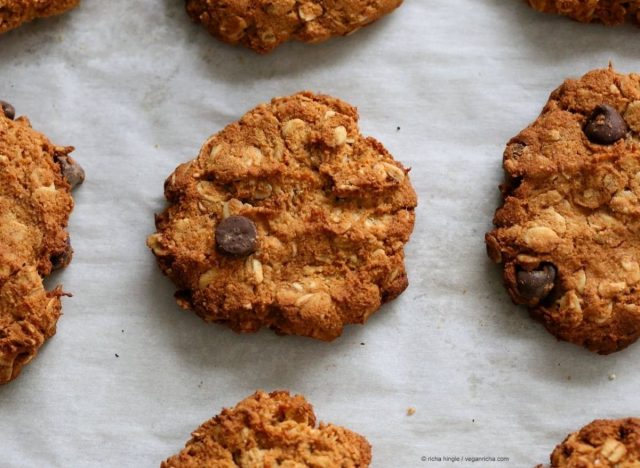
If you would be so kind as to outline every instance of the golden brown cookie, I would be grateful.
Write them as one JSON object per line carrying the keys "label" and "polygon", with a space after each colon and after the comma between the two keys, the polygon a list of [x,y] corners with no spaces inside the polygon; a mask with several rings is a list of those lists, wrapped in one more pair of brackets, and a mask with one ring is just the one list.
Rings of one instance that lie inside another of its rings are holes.
{"label": "golden brown cookie", "polygon": [[15,28],[26,22],[39,18],[51,16],[60,14],[77,6],[80,0],[0,0],[0,34]]}
{"label": "golden brown cookie", "polygon": [[67,266],[73,253],[65,227],[74,203],[70,195],[71,186],[82,182],[85,175],[69,154],[74,148],[55,146],[43,135],[33,130],[25,116],[13,120],[15,113],[12,106],[0,101],[0,229],[0,385],[17,377],[23,366],[33,359],[46,339],[54,335],[61,308],[60,296],[64,294],[59,286],[52,291],[46,291],[41,280],[53,270]]}
{"label": "golden brown cookie", "polygon": [[562,14],[581,22],[600,22],[609,25],[615,25],[624,23],[626,21],[640,23],[640,0],[528,0],[529,4],[536,9],[543,12]]}
{"label": "golden brown cookie", "polygon": [[486,235],[489,257],[503,266],[505,284],[514,302],[528,306],[533,316],[542,322],[549,331],[558,337],[602,354],[615,352],[636,341],[640,333],[640,74],[620,75],[610,68],[590,72],[578,80],[568,80],[553,93],[537,120],[508,143],[504,156],[505,184],[501,187],[505,204],[497,210],[494,220],[496,229]]}
{"label": "golden brown cookie", "polygon": [[289,40],[295,40],[313,43],[324,41],[331,37],[348,35],[390,13],[401,4],[403,0],[186,0],[187,11],[193,20],[202,23],[212,35],[230,44],[241,44],[259,53],[268,53],[280,44]]}
{"label": "golden brown cookie", "polygon": [[301,395],[291,396],[285,391],[278,391],[268,394],[260,391],[242,401],[234,409],[224,409],[221,414],[206,422],[192,433],[192,438],[181,452],[161,464],[161,468],[197,468],[204,467],[229,468],[240,467],[244,468],[285,467],[295,468],[312,467],[341,468],[364,468],[369,466],[371,459],[371,447],[365,438],[342,427],[321,423],[316,428],[316,418],[311,405]]}
{"label": "golden brown cookie", "polygon": [[413,230],[416,196],[405,168],[377,141],[359,134],[357,109],[335,98],[304,92],[259,106],[206,141],[197,158],[178,167],[165,183],[165,195],[171,206],[155,218],[157,230],[147,241],[164,273],[178,285],[177,301],[183,308],[192,309],[206,321],[225,323],[237,332],[254,332],[265,325],[282,334],[304,335],[327,341],[338,337],[346,324],[363,323],[384,303],[398,296],[408,286],[403,248]]}
{"label": "golden brown cookie", "polygon": [[556,447],[551,456],[551,468],[640,468],[640,419],[629,418],[621,420],[596,420],[575,433],[571,434],[560,444]]}

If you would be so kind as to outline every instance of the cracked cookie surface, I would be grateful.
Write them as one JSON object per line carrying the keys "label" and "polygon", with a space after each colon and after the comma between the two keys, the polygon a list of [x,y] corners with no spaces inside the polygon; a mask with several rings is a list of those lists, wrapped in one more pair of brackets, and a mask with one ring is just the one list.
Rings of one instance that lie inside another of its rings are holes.
{"label": "cracked cookie surface", "polygon": [[77,6],[80,0],[0,0],[0,34],[6,32],[34,19],[46,17],[60,14]]}
{"label": "cracked cookie surface", "polygon": [[187,10],[192,19],[203,24],[210,33],[225,42],[233,44],[241,44],[259,53],[268,53],[284,41],[295,40],[311,43],[321,42],[331,37],[348,35],[391,12],[401,4],[403,0],[208,0],[186,0]]}
{"label": "cracked cookie surface", "polygon": [[[560,444],[556,447],[551,456],[551,464],[549,468],[584,468],[588,467],[615,468],[636,468],[640,466],[640,419],[630,418],[618,420],[597,420],[584,427],[579,431],[571,434]],[[537,468],[544,468],[542,464]]]}
{"label": "cracked cookie surface", "polygon": [[[60,298],[63,294],[59,286],[52,291],[46,291],[41,280],[53,270],[66,266],[71,259],[72,252],[66,227],[73,203],[70,193],[71,185],[65,178],[61,164],[79,168],[68,155],[74,148],[55,146],[43,135],[33,130],[25,116],[13,121],[14,111],[12,107],[2,103],[4,112],[0,112],[0,383],[5,383],[17,377],[23,366],[32,360],[46,339],[54,335],[61,308]],[[75,178],[74,183],[82,182]]]}
{"label": "cracked cookie surface", "polygon": [[341,334],[345,324],[363,323],[385,302],[397,297],[408,285],[403,249],[413,229],[417,199],[405,168],[392,157],[380,143],[359,133],[357,110],[338,99],[306,92],[283,98],[277,98],[250,111],[240,119],[206,141],[197,158],[178,167],[165,183],[165,195],[171,206],[155,218],[158,231],[146,240],[164,273],[180,288],[176,296],[181,307],[191,309],[207,321],[225,323],[237,332],[253,332],[265,325],[280,333],[332,340]]}
{"label": "cracked cookie surface", "polygon": [[537,120],[508,143],[504,156],[505,182],[501,188],[504,202],[493,217],[496,229],[486,235],[487,248],[490,258],[503,266],[505,284],[514,302],[528,306],[532,315],[557,337],[603,354],[620,350],[637,340],[640,332],[640,74],[620,75],[610,68],[590,72],[578,80],[568,80],[553,93]]}
{"label": "cracked cookie surface", "polygon": [[278,466],[294,468],[312,467],[343,468],[364,468],[369,466],[371,459],[371,447],[365,438],[342,427],[321,423],[317,426],[312,406],[301,395],[291,396],[285,390],[270,393],[258,392],[242,401],[234,409],[224,409],[221,414],[206,422],[192,433],[192,438],[181,452],[162,463],[160,468],[225,467],[260,468],[270,466]]}
{"label": "cracked cookie surface", "polygon": [[540,11],[565,15],[575,20],[582,22],[599,22],[609,25],[617,25],[628,21],[640,24],[640,0],[532,0],[528,0],[529,4],[534,8]]}

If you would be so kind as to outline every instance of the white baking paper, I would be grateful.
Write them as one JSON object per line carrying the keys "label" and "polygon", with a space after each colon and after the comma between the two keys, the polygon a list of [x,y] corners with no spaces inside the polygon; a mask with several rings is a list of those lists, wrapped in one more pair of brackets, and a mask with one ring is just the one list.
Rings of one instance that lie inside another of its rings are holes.
{"label": "white baking paper", "polygon": [[[75,193],[76,207],[69,225],[76,256],[68,269],[49,279],[50,287],[60,282],[74,297],[65,299],[57,333],[16,381],[0,388],[0,467],[157,467],[162,460],[179,451],[197,425],[257,390],[287,389],[304,395],[313,403],[320,419],[348,427],[366,436],[373,445],[373,467],[530,467],[545,460],[565,435],[596,418],[639,416],[640,344],[606,358],[556,340],[507,298],[499,270],[486,257],[483,238],[499,200],[497,186],[502,179],[501,158],[505,142],[535,118],[552,90],[565,79],[612,62],[622,72],[640,71],[640,28],[581,25],[563,18],[536,13],[519,0],[407,0],[397,12],[353,35],[318,45],[288,44],[267,56],[222,44],[188,19],[181,0],[83,0],[81,8],[62,16],[29,24],[0,38],[0,98],[9,101],[57,144],[76,146],[74,157],[86,168],[87,180]],[[241,337],[222,326],[209,325],[175,305],[172,285],[159,271],[144,239],[154,231],[153,214],[163,209],[163,181],[178,164],[195,156],[205,139],[259,103],[304,89],[333,94],[359,107],[362,131],[379,139],[410,171],[420,202],[414,235],[406,250],[411,287],[398,299],[385,307],[364,326],[352,326],[333,344],[275,335],[269,331]],[[480,461],[433,461],[445,457],[493,457]]]}

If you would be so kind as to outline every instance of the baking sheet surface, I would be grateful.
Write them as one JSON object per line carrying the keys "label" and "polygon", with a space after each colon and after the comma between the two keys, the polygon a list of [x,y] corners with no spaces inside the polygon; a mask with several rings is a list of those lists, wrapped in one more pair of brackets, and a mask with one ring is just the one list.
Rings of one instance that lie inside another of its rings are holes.
{"label": "baking sheet surface", "polygon": [[[506,141],[535,118],[552,90],[565,79],[612,62],[622,72],[640,71],[639,30],[630,26],[609,29],[536,13],[519,0],[408,0],[396,13],[354,35],[315,46],[289,44],[264,57],[217,42],[187,18],[181,0],[85,0],[79,9],[60,17],[27,25],[0,38],[0,94],[57,144],[76,146],[74,155],[87,171],[87,182],[75,192],[76,207],[69,226],[76,253],[71,267],[50,279],[50,286],[60,283],[74,296],[66,299],[58,331],[18,380],[0,389],[0,466],[5,467],[154,467],[181,448],[197,425],[257,390],[287,389],[305,395],[315,406],[319,419],[343,425],[364,434],[373,445],[374,467],[529,467],[546,460],[553,447],[569,432],[596,418],[639,415],[640,343],[611,357],[596,356],[575,346],[557,342],[508,299],[497,268],[486,258],[483,240],[498,202],[502,152]],[[221,326],[209,325],[174,305],[172,284],[161,275],[144,239],[154,231],[153,214],[163,208],[162,182],[178,164],[195,156],[205,139],[259,103],[304,89],[333,94],[359,107],[362,131],[381,140],[394,156],[408,166],[420,199],[415,232],[406,249],[410,286],[402,296],[375,315],[366,326],[350,326],[339,340],[328,344],[295,337],[279,337],[268,331],[241,337]],[[444,457],[496,457],[494,461],[436,461]]]}

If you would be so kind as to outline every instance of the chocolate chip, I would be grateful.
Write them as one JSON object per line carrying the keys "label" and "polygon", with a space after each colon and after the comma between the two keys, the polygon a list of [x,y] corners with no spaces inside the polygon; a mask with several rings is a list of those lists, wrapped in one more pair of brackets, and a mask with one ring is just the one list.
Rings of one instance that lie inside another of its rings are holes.
{"label": "chocolate chip", "polygon": [[624,137],[628,131],[628,127],[622,116],[618,112],[614,107],[605,104],[597,106],[590,115],[584,127],[584,133],[591,142],[604,145],[612,144]]}
{"label": "chocolate chip", "polygon": [[15,109],[12,105],[7,102],[0,100],[0,106],[4,114],[8,119],[13,120],[15,117]]}
{"label": "chocolate chip", "polygon": [[74,160],[68,156],[64,155],[60,155],[55,158],[61,169],[63,177],[67,180],[70,185],[72,189],[78,185],[82,184],[85,178],[85,173],[81,166]]}
{"label": "chocolate chip", "polygon": [[517,286],[518,292],[522,298],[532,305],[536,305],[548,295],[554,287],[557,272],[555,267],[550,264],[543,264],[537,269],[528,271],[526,270],[517,270]]}
{"label": "chocolate chip", "polygon": [[57,270],[66,267],[70,262],[72,258],[73,254],[73,250],[71,246],[70,239],[71,238],[67,237],[66,247],[64,251],[51,256],[50,260],[52,265],[52,270]]}
{"label": "chocolate chip", "polygon": [[256,250],[257,230],[255,224],[248,218],[241,216],[230,216],[219,223],[215,231],[215,238],[217,247],[220,252],[227,255],[236,256],[245,256],[250,254]]}

